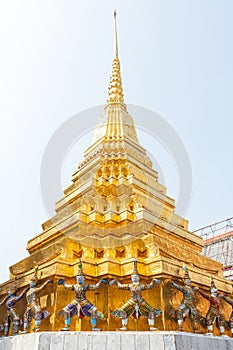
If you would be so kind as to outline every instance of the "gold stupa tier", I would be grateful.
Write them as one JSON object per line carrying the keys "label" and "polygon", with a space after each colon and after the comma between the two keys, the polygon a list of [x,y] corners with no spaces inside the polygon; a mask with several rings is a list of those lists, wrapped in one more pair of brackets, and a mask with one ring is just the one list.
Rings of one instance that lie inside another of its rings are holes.
{"label": "gold stupa tier", "polygon": [[[181,299],[179,292],[173,293],[168,282],[171,278],[177,280],[182,275],[181,268],[183,262],[188,266],[193,283],[209,291],[210,275],[214,276],[216,284],[220,291],[231,292],[231,283],[222,278],[222,265],[202,255],[203,240],[188,230],[188,221],[175,213],[175,201],[167,195],[165,187],[158,182],[158,172],[152,168],[152,162],[139,142],[133,120],[124,103],[119,61],[115,18],[114,25],[115,33],[114,58],[107,103],[98,121],[90,147],[85,151],[84,156],[72,178],[72,184],[64,192],[63,198],[56,203],[54,216],[42,224],[42,232],[28,241],[27,248],[29,256],[10,267],[10,280],[1,285],[1,293],[3,297],[15,282],[20,290],[28,284],[33,272],[34,264],[39,265],[41,279],[52,278],[57,282],[59,278],[64,277],[70,282],[74,282],[78,269],[79,258],[83,260],[83,269],[87,282],[93,282],[102,277],[117,278],[125,283],[129,281],[132,273],[134,257],[138,259],[138,270],[143,282],[149,282],[153,277],[160,278],[163,282],[160,286],[156,286],[153,291],[144,291],[146,300],[163,311],[162,317],[158,318],[156,326],[162,330],[172,330],[177,328],[176,323],[169,317],[169,311],[179,303]],[[116,287],[103,285],[97,293],[88,296],[107,316],[107,321],[101,321],[99,326],[103,329],[116,330],[120,322],[111,316],[111,312],[130,297],[127,291],[119,292]],[[49,285],[41,296],[41,303],[52,314],[42,325],[43,330],[58,330],[64,321],[55,315],[72,299],[72,292],[66,292],[55,282],[53,286]],[[71,330],[89,330],[88,319],[80,320],[72,319]],[[129,329],[148,329],[145,320],[141,319],[138,324],[130,320]],[[206,313],[208,302],[199,305],[201,315]],[[18,312],[22,317],[25,301],[18,306]],[[225,312],[229,314],[229,307],[225,306]],[[191,329],[186,323],[187,330]]]}

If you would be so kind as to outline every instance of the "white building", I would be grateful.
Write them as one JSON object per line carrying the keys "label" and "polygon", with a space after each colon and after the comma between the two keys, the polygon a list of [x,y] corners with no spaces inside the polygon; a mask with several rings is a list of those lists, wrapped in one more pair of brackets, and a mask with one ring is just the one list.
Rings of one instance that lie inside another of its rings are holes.
{"label": "white building", "polygon": [[199,229],[193,232],[203,237],[204,243],[203,255],[222,263],[223,265],[223,275],[228,279],[233,280],[233,217],[228,219],[227,219]]}

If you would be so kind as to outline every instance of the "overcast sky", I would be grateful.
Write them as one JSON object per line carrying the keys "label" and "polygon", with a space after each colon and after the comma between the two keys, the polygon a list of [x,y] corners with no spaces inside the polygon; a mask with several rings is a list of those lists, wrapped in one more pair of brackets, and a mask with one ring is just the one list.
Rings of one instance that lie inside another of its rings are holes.
{"label": "overcast sky", "polygon": [[[0,246],[1,260],[0,282],[8,279],[8,267],[27,256],[26,241],[41,232],[40,224],[49,219],[41,196],[40,175],[41,163],[47,144],[56,130],[71,117],[81,111],[105,103],[113,55],[113,10],[117,8],[119,51],[126,104],[142,106],[156,112],[165,118],[182,140],[191,162],[193,177],[192,199],[185,215],[190,222],[190,230],[233,216],[232,203],[233,194],[232,185],[233,171],[232,158],[233,96],[232,92],[233,72],[233,0],[144,0],[116,0],[85,1],[37,0],[6,1],[0,0],[0,72],[1,160],[1,242]],[[170,196],[176,199],[182,188],[178,188],[179,173],[174,162],[164,146],[153,140],[153,136],[139,130],[140,142],[147,148],[160,167]],[[68,151],[61,170],[61,185],[64,189],[69,186],[71,177],[89,142],[88,135]]]}

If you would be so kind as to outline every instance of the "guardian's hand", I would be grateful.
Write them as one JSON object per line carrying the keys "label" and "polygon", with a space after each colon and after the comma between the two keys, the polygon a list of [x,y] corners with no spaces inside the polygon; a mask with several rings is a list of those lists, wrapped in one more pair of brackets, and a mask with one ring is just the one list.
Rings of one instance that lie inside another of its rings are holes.
{"label": "guardian's hand", "polygon": [[59,285],[64,285],[65,281],[65,279],[59,279],[58,284]]}
{"label": "guardian's hand", "polygon": [[104,278],[106,279],[102,279],[101,282],[104,284],[108,284],[108,279]]}
{"label": "guardian's hand", "polygon": [[161,282],[159,279],[153,278],[153,280],[156,284],[160,284]]}

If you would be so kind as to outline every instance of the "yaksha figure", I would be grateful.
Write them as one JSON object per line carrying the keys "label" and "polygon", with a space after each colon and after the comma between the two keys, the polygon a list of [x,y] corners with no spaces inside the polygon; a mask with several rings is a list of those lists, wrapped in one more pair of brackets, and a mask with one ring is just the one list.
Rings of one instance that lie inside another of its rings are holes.
{"label": "yaksha figure", "polygon": [[[229,326],[230,326],[232,337],[233,335],[233,298],[232,300],[233,296],[233,294],[232,292],[230,299],[228,296],[222,295],[222,297],[228,304],[232,306],[232,310],[229,321]],[[233,285],[232,286],[233,288]]]}
{"label": "yaksha figure", "polygon": [[151,330],[157,330],[154,327],[154,318],[159,316],[162,314],[161,310],[153,307],[146,302],[142,297],[142,290],[148,290],[152,289],[155,283],[160,284],[160,280],[154,278],[150,284],[144,284],[140,283],[140,278],[137,269],[137,262],[135,259],[134,264],[134,272],[131,276],[132,282],[131,284],[122,284],[118,281],[114,279],[110,283],[110,285],[116,284],[119,289],[124,290],[130,290],[131,294],[131,298],[121,307],[112,312],[113,317],[121,318],[122,326],[120,330],[127,330],[128,318],[132,315],[137,319],[142,316],[148,319],[148,323]]}
{"label": "yaksha figure", "polygon": [[103,313],[97,310],[97,307],[92,304],[86,297],[86,292],[89,290],[95,290],[99,288],[102,282],[103,283],[107,284],[107,280],[103,279],[98,282],[99,283],[93,284],[85,284],[85,278],[82,269],[82,264],[80,260],[78,273],[76,277],[77,283],[75,284],[67,284],[63,278],[58,281],[58,285],[63,285],[65,289],[69,290],[73,290],[75,294],[75,298],[66,306],[60,311],[58,315],[64,317],[65,327],[60,330],[65,331],[69,331],[70,327],[70,322],[72,317],[77,314],[78,318],[81,319],[85,317],[85,316],[90,317],[90,321],[91,325],[93,331],[100,330],[100,329],[96,327],[98,317],[103,320],[105,319]]}
{"label": "yaksha figure", "polygon": [[183,323],[185,318],[189,315],[192,325],[194,332],[198,332],[198,313],[196,309],[194,301],[195,297],[195,294],[198,289],[198,287],[192,287],[187,266],[184,263],[182,268],[185,272],[184,278],[183,279],[184,285],[177,284],[176,282],[172,282],[172,284],[175,288],[183,293],[183,298],[181,303],[176,311],[176,316],[178,324],[178,327],[179,331],[183,331]]}
{"label": "yaksha figure", "polygon": [[[229,325],[231,330],[231,334],[233,337],[233,292],[230,297],[230,298],[225,295],[222,296],[222,297],[228,304],[232,306],[232,309],[229,321]],[[233,289],[233,284],[232,287]]]}
{"label": "yaksha figure", "polygon": [[220,308],[220,304],[222,296],[223,295],[219,294],[214,282],[213,278],[211,278],[211,280],[210,295],[206,293],[199,289],[198,290],[201,295],[206,299],[210,301],[210,305],[208,311],[206,315],[206,320],[207,324],[208,332],[207,334],[211,334],[212,336],[213,330],[213,326],[216,321],[217,326],[219,327],[220,333],[222,336],[224,333],[224,319],[221,313]]}
{"label": "yaksha figure", "polygon": [[17,335],[19,331],[19,328],[20,320],[15,308],[15,304],[20,300],[22,299],[27,290],[28,289],[24,289],[17,297],[16,295],[16,291],[12,289],[8,291],[8,295],[1,301],[0,306],[4,304],[5,302],[6,308],[6,313],[4,323],[4,336],[8,337],[11,323],[13,324],[13,336]]}
{"label": "yaksha figure", "polygon": [[22,332],[20,333],[28,333],[28,329],[29,325],[33,318],[35,321],[35,326],[34,331],[37,332],[41,329],[40,328],[41,320],[47,318],[45,317],[49,316],[49,312],[45,310],[46,311],[41,311],[40,301],[38,295],[47,285],[49,283],[53,283],[53,281],[52,280],[48,280],[44,282],[41,286],[37,287],[38,277],[38,266],[37,268],[36,266],[34,275],[31,279],[30,283],[30,287],[26,294],[27,306],[27,307],[24,314],[24,328]]}

